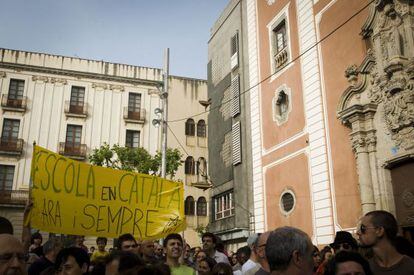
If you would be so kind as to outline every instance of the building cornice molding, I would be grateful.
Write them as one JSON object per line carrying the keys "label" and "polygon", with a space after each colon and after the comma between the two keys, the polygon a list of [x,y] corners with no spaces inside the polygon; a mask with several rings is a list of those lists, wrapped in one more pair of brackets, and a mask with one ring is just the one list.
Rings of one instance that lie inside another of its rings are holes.
{"label": "building cornice molding", "polygon": [[0,62],[0,68],[15,70],[20,72],[25,71],[47,74],[68,76],[73,77],[80,79],[84,78],[97,80],[118,82],[121,83],[126,83],[134,85],[143,85],[158,86],[162,86],[162,81],[148,80],[142,79],[138,79],[126,77],[105,75],[95,73],[76,71],[59,69],[28,65],[19,64],[4,62]]}

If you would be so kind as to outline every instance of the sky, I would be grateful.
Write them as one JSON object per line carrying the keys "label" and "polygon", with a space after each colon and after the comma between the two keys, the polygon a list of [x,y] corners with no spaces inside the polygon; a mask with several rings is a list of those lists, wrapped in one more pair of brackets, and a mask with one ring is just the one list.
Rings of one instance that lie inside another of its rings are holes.
{"label": "sky", "polygon": [[206,79],[207,73],[208,52],[207,47],[211,28],[230,0],[0,0],[0,48],[30,51],[61,55],[147,67],[162,68],[164,60],[164,48],[170,48],[170,60],[169,65],[170,75]]}

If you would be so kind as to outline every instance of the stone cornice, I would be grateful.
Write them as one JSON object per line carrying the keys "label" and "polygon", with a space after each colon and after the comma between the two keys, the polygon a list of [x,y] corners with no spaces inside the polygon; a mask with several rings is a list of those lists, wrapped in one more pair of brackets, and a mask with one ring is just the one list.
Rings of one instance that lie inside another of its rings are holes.
{"label": "stone cornice", "polygon": [[4,62],[0,62],[0,68],[10,69],[20,71],[27,71],[40,73],[47,74],[60,75],[73,77],[78,78],[84,78],[97,80],[110,81],[122,83],[128,83],[134,85],[141,85],[160,86],[164,85],[162,81],[139,79],[117,76],[105,75],[94,73],[85,72],[68,70],[59,69],[28,65]]}
{"label": "stone cornice", "polygon": [[368,103],[370,104],[363,105],[357,104],[350,107],[339,112],[338,116],[341,120],[343,124],[351,126],[349,125],[351,119],[357,117],[364,117],[369,113],[373,114],[375,113],[377,109],[377,105],[373,103]]}

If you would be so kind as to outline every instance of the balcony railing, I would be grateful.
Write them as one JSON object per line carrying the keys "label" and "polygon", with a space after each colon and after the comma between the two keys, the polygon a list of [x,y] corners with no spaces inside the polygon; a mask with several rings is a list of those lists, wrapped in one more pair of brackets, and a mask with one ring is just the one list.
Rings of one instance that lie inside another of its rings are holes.
{"label": "balcony railing", "polygon": [[60,142],[59,145],[59,154],[62,155],[66,156],[70,158],[79,160],[83,160],[86,158],[86,154],[87,148],[86,144],[74,143]]}
{"label": "balcony railing", "polygon": [[22,205],[26,204],[27,201],[29,197],[29,191],[27,190],[1,190],[0,188],[0,204],[7,204]]}
{"label": "balcony railing", "polygon": [[0,153],[4,154],[13,155],[21,155],[23,151],[23,147],[24,141],[23,139],[11,138],[7,138],[1,137],[0,140]]}
{"label": "balcony railing", "polygon": [[10,99],[8,94],[3,94],[2,97],[1,101],[1,105],[3,108],[4,109],[14,111],[18,111],[23,112],[26,110],[27,104],[27,97],[25,97],[25,96],[20,99]]}
{"label": "balcony railing", "polygon": [[275,60],[275,65],[277,71],[287,64],[288,58],[288,47],[285,47],[274,56]]}
{"label": "balcony railing", "polygon": [[142,108],[136,109],[131,110],[129,107],[124,107],[124,119],[129,122],[138,123],[144,123],[145,121],[145,116],[146,114],[145,109]]}
{"label": "balcony railing", "polygon": [[79,105],[77,105],[71,104],[71,101],[65,101],[65,106],[64,111],[67,116],[80,117],[87,117],[88,114],[87,109],[87,104]]}

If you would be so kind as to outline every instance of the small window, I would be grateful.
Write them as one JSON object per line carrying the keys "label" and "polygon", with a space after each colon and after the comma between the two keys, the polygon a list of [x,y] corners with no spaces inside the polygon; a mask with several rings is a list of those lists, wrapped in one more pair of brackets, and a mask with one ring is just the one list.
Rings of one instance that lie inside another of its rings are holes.
{"label": "small window", "polygon": [[141,94],[137,93],[129,93],[128,104],[128,110],[129,112],[138,113],[140,112],[141,104]]}
{"label": "small window", "polygon": [[288,116],[291,110],[291,92],[289,88],[285,85],[282,85],[275,93],[273,100],[273,113],[274,121],[278,124],[276,125],[280,125],[284,123],[288,120]]}
{"label": "small window", "polygon": [[283,91],[281,91],[278,96],[278,97],[276,101],[276,112],[278,116],[282,117],[286,115],[288,111],[288,98],[287,94]]}
{"label": "small window", "polygon": [[290,190],[286,190],[288,191],[283,192],[280,198],[280,207],[281,211],[284,215],[288,215],[289,214],[294,210],[295,204],[295,197],[294,193]]}
{"label": "small window", "polygon": [[18,138],[19,132],[20,120],[10,119],[4,119],[3,124],[2,134],[1,139],[2,143],[4,140],[5,142],[10,141],[17,140]]}
{"label": "small window", "polygon": [[232,56],[238,52],[238,33],[236,33],[233,37],[232,35],[231,42],[231,56]]}
{"label": "small window", "polygon": [[140,131],[128,130],[126,132],[126,141],[125,146],[131,148],[137,148],[139,147],[140,137]]}
{"label": "small window", "polygon": [[197,201],[197,216],[207,216],[207,202],[205,198],[206,197],[200,197]]}
{"label": "small window", "polygon": [[15,167],[10,165],[0,165],[0,191],[8,191],[12,190],[13,185],[14,171]]}
{"label": "small window", "polygon": [[199,120],[197,124],[197,136],[200,137],[206,137],[206,125],[204,120]]}
{"label": "small window", "polygon": [[194,215],[195,211],[195,202],[193,197],[192,196],[188,196],[185,200],[185,215]]}
{"label": "small window", "polygon": [[192,175],[196,174],[195,173],[195,165],[194,158],[191,156],[190,156],[186,158],[185,163],[185,174]]}
{"label": "small window", "polygon": [[23,80],[15,79],[11,79],[10,82],[8,97],[8,100],[23,100],[24,88],[25,81]]}
{"label": "small window", "polygon": [[194,120],[190,118],[190,119],[187,120],[185,124],[185,135],[190,136],[195,136],[195,124]]}
{"label": "small window", "polygon": [[81,145],[82,130],[82,126],[78,125],[67,125],[66,142],[66,147],[79,147],[80,143]]}
{"label": "small window", "polygon": [[274,38],[275,54],[279,54],[281,52],[287,47],[287,43],[286,30],[285,20],[284,20],[273,30],[274,34]]}

